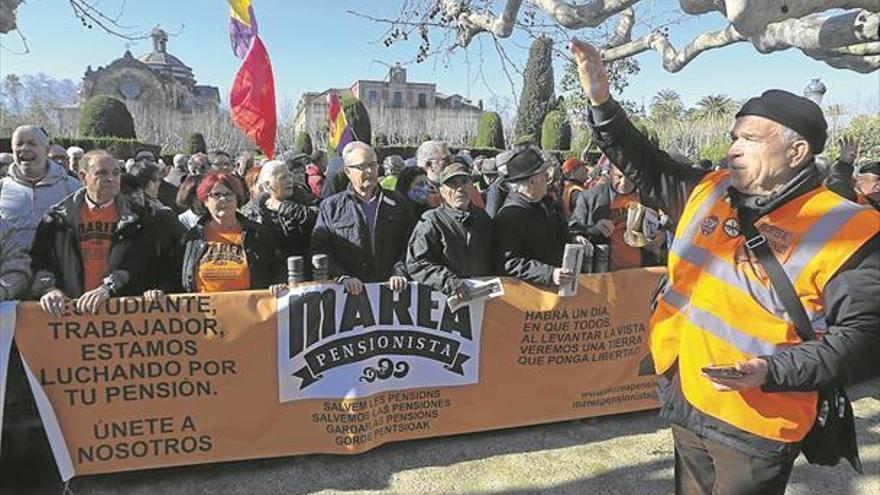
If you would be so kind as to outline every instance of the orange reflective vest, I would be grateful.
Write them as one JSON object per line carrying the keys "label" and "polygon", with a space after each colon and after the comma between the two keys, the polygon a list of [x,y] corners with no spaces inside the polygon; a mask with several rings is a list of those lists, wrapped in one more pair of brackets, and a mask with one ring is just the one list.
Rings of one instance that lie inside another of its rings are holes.
{"label": "orange reflective vest", "polygon": [[[815,422],[817,396],[815,392],[764,393],[758,388],[737,392],[717,392],[709,380],[701,375],[701,368],[708,365],[726,365],[758,356],[771,355],[778,349],[801,342],[792,323],[757,261],[745,246],[745,240],[740,234],[736,212],[728,202],[729,172],[719,171],[707,175],[694,189],[683,211],[669,255],[669,283],[652,316],[650,333],[651,349],[657,373],[666,372],[678,358],[682,392],[686,400],[699,411],[755,435],[782,442],[801,441]],[[792,281],[818,335],[825,331],[823,291],[825,284],[854,253],[880,229],[880,213],[842,198],[822,186],[785,204],[759,219],[756,225]]]}
{"label": "orange reflective vest", "polygon": [[880,210],[880,203],[871,200],[867,195],[857,194],[857,203],[862,205],[869,206],[878,210]]}
{"label": "orange reflective vest", "polygon": [[573,213],[575,205],[572,199],[575,191],[583,192],[586,189],[582,185],[572,181],[566,180],[564,186],[562,196],[562,208],[567,220]]}

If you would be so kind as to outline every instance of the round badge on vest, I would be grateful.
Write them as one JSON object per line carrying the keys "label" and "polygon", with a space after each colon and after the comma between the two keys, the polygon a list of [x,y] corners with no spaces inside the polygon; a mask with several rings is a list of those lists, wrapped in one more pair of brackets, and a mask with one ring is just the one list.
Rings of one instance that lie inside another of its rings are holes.
{"label": "round badge on vest", "polygon": [[738,222],[736,218],[731,217],[725,220],[723,226],[724,232],[730,237],[734,238],[739,236],[740,232]]}
{"label": "round badge on vest", "polygon": [[710,215],[704,219],[700,226],[700,230],[703,236],[707,236],[711,235],[716,229],[719,223],[719,218],[715,215]]}

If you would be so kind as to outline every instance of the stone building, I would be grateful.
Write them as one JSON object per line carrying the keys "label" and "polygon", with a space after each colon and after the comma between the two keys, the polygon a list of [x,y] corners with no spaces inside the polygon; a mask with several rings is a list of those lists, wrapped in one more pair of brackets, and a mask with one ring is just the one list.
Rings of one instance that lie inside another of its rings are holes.
{"label": "stone building", "polygon": [[295,133],[306,131],[311,135],[313,142],[322,143],[326,141],[328,107],[328,96],[331,91],[337,91],[340,96],[351,94],[363,102],[370,115],[373,136],[383,135],[391,144],[416,144],[424,137],[445,140],[453,144],[466,144],[475,133],[482,110],[482,101],[475,104],[457,94],[447,95],[438,92],[435,83],[408,82],[406,69],[398,64],[391,67],[385,80],[356,80],[349,88],[331,88],[321,92],[307,92],[302,95],[297,104],[294,120]]}
{"label": "stone building", "polygon": [[197,84],[192,69],[167,51],[168,34],[158,27],[152,31],[153,51],[136,58],[128,51],[120,58],[103,67],[93,70],[89,65],[85,74],[80,95],[82,103],[96,95],[107,95],[122,100],[128,107],[147,106],[151,108],[161,107],[184,113],[191,113],[195,111],[216,110],[221,102],[218,87]]}

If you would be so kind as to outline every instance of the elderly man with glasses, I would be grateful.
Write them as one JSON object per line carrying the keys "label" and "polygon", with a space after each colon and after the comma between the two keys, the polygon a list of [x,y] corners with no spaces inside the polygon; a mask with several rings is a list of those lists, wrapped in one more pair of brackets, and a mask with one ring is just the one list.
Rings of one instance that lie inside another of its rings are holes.
{"label": "elderly man with glasses", "polygon": [[370,145],[360,142],[351,142],[343,150],[344,173],[351,182],[346,190],[329,197],[321,203],[317,223],[312,236],[312,253],[328,255],[330,276],[343,284],[349,293],[357,295],[362,291],[364,282],[389,282],[393,290],[402,290],[407,282],[404,261],[407,244],[415,220],[408,203],[391,191],[379,189],[377,155]]}

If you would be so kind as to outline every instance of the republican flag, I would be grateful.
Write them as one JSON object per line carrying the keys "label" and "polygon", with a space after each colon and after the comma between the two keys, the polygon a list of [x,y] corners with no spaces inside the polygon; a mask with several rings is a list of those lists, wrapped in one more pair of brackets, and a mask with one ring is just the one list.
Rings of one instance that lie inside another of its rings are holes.
{"label": "republican flag", "polygon": [[258,28],[252,5],[250,0],[227,0],[230,6],[230,20],[229,31],[232,48],[237,58],[242,59],[246,56],[248,50],[253,40],[258,34]]}
{"label": "republican flag", "polygon": [[336,149],[337,153],[341,154],[344,147],[355,139],[353,131],[349,125],[341,105],[339,96],[336,91],[331,91],[328,97],[329,107],[328,118],[329,140],[330,146]]}
{"label": "republican flag", "polygon": [[255,36],[243,62],[234,80],[230,93],[231,116],[234,122],[262,151],[269,158],[273,158],[276,132],[276,112],[273,74],[269,56],[259,36]]}

